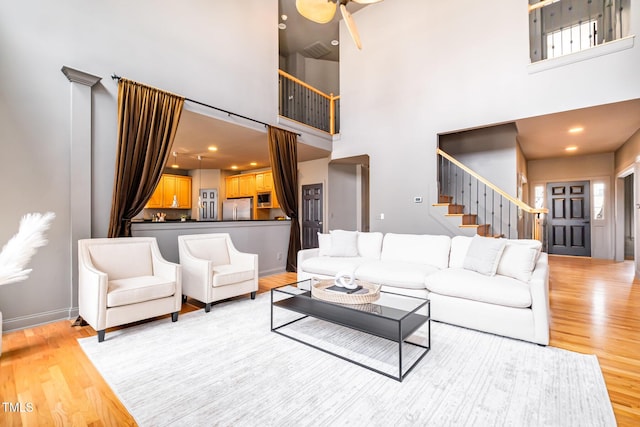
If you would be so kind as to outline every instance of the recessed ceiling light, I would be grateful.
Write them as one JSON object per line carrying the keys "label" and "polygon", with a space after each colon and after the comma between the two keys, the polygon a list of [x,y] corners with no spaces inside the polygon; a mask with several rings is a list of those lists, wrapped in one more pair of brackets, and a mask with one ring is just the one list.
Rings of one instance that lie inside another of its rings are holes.
{"label": "recessed ceiling light", "polygon": [[251,162],[250,165],[253,166],[257,166],[257,162]]}
{"label": "recessed ceiling light", "polygon": [[216,151],[219,149],[215,146],[209,146],[208,149],[210,151]]}
{"label": "recessed ceiling light", "polygon": [[285,21],[289,18],[288,17],[286,14],[282,14],[281,17],[282,20]]}
{"label": "recessed ceiling light", "polygon": [[339,45],[339,41],[336,39],[332,40],[331,40],[330,44],[333,46],[337,46]]}
{"label": "recessed ceiling light", "polygon": [[237,165],[233,165],[232,167],[231,165],[231,169],[235,170],[239,168],[238,167]]}
{"label": "recessed ceiling light", "polygon": [[179,168],[179,165],[175,164],[174,163],[171,167],[175,169]]}
{"label": "recessed ceiling light", "polygon": [[286,29],[287,27],[285,23],[279,23],[278,26],[279,29],[282,30]]}
{"label": "recessed ceiling light", "polygon": [[569,129],[569,133],[571,133],[573,134],[582,132],[585,129],[582,127],[574,127]]}
{"label": "recessed ceiling light", "polygon": [[569,151],[570,152],[575,151],[579,148],[576,146],[569,146],[565,148],[565,151]]}

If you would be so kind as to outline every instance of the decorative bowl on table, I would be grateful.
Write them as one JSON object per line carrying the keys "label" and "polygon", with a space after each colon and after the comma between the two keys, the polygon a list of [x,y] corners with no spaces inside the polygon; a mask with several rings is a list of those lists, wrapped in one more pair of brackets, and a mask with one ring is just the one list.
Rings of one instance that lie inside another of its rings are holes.
{"label": "decorative bowl on table", "polygon": [[350,293],[344,290],[331,290],[330,288],[335,288],[335,282],[332,278],[328,280],[321,280],[311,285],[311,293],[313,297],[331,302],[354,305],[372,303],[379,299],[381,285],[359,280],[356,281],[361,288]]}

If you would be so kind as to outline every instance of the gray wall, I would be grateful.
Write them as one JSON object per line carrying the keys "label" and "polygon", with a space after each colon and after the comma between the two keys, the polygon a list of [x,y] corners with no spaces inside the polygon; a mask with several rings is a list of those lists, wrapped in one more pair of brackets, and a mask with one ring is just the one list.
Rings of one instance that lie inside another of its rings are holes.
{"label": "gray wall", "polygon": [[440,148],[512,196],[517,198],[517,155],[516,151],[517,143],[517,130],[514,123],[443,135],[439,136]]}
{"label": "gray wall", "polygon": [[71,239],[71,223],[79,219],[70,217],[71,181],[80,179],[70,167],[70,82],[60,71],[63,64],[104,78],[92,90],[92,195],[72,195],[76,197],[91,197],[91,234],[95,237],[106,237],[111,204],[116,144],[117,85],[108,77],[113,73],[266,122],[275,123],[277,116],[278,29],[275,24],[278,11],[277,0],[203,1],[176,2],[167,0],[142,0],[138,1],[108,0],[98,2],[29,0],[21,2],[0,0],[0,144],[4,162],[0,175],[3,182],[0,239],[1,246],[17,231],[19,219],[29,211],[54,211],[57,217],[49,234],[49,244],[39,250],[30,266],[34,270],[27,281],[0,287],[0,310],[3,314],[5,331],[71,316],[78,310],[73,284],[72,249],[77,243]]}
{"label": "gray wall", "polygon": [[137,237],[156,237],[161,252],[167,260],[179,263],[178,235],[185,235],[219,233],[228,233],[236,249],[241,252],[258,254],[259,277],[285,272],[291,221],[255,221],[221,222],[196,222],[140,223],[132,224],[132,236]]}
{"label": "gray wall", "polygon": [[329,196],[328,194],[329,201],[328,230],[340,229],[349,230],[358,230],[358,207],[360,202],[356,195],[358,184],[357,165],[351,164],[329,164]]}

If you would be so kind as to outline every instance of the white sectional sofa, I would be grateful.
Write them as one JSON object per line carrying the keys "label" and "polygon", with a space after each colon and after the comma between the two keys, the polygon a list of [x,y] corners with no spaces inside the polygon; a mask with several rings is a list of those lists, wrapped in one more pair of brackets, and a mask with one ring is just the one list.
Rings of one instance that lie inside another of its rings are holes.
{"label": "white sectional sofa", "polygon": [[298,281],[312,278],[327,279],[344,272],[353,272],[357,279],[383,284],[383,290],[427,298],[431,300],[431,318],[435,320],[544,345],[549,343],[548,255],[541,251],[541,242],[534,240],[512,240],[480,237],[403,234],[371,232],[367,233],[339,230],[319,235],[319,248],[301,250],[298,254]]}

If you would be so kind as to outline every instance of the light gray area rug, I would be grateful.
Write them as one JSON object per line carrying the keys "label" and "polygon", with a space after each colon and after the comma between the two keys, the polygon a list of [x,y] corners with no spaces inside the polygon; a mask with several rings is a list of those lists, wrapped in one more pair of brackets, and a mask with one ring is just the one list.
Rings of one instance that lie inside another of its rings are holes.
{"label": "light gray area rug", "polygon": [[[270,331],[270,298],[266,293],[254,300],[242,299],[215,305],[209,314],[201,310],[181,316],[176,324],[166,319],[107,333],[105,341],[99,344],[96,337],[79,339],[81,347],[126,407],[141,426],[340,426],[614,426],[615,420],[597,357],[518,341],[438,323],[432,322],[431,350],[402,383],[312,348]],[[299,337],[322,332],[327,336],[343,336],[338,327],[334,333],[327,333],[333,325],[310,320],[291,329]],[[365,335],[360,348],[369,358],[382,365],[396,361],[379,350]],[[343,342],[359,342],[357,338],[338,338],[327,345],[336,346]]]}

